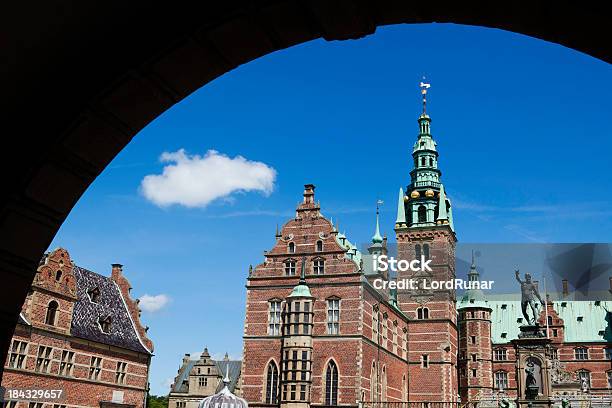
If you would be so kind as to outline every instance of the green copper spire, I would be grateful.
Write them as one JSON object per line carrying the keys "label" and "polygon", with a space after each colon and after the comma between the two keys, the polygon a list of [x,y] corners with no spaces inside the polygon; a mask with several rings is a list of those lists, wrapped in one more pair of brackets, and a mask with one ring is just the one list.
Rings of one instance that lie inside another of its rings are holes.
{"label": "green copper spire", "polygon": [[396,224],[405,224],[406,222],[405,204],[404,201],[404,193],[403,188],[400,187],[399,191],[398,206],[397,211]]}
{"label": "green copper spire", "polygon": [[[471,288],[466,290],[464,294],[459,303],[459,309],[471,307],[489,307],[485,296],[481,289]],[[468,282],[476,282],[480,280],[479,274],[476,267],[474,251],[472,251],[472,259],[470,269],[468,273]]]}
{"label": "green copper spire", "polygon": [[305,274],[305,269],[306,257],[303,257],[301,267],[300,280],[298,285],[294,287],[289,297],[312,297],[309,287],[306,283]]}
{"label": "green copper spire", "polygon": [[420,87],[423,100],[423,112],[418,116],[419,130],[417,139],[413,147],[412,154],[414,165],[410,173],[410,182],[404,191],[400,190],[400,196],[398,200],[398,206],[397,217],[395,226],[396,230],[401,229],[411,229],[430,228],[439,225],[449,225],[453,229],[452,211],[441,182],[441,172],[438,167],[438,157],[437,144],[431,133],[431,119],[426,110],[427,106],[427,95],[431,86],[429,83],[421,82]]}
{"label": "green copper spire", "polygon": [[379,224],[379,205],[383,202],[380,200],[377,201],[376,214],[376,224],[375,233],[373,237],[372,238],[372,243],[376,244],[377,243],[381,243],[383,242],[383,238],[380,233]]}
{"label": "green copper spire", "polygon": [[439,214],[436,220],[438,224],[447,224],[448,222],[448,215],[446,205],[446,195],[444,190],[444,186],[440,183],[440,189],[438,207],[438,212]]}

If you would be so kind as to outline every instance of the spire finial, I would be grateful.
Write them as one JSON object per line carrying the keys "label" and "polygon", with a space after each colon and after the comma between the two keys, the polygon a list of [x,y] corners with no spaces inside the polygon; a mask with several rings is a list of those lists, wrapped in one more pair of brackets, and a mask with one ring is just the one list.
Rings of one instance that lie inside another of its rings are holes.
{"label": "spire finial", "polygon": [[431,85],[425,81],[426,79],[424,75],[420,84],[420,85],[422,97],[423,109],[423,115],[427,114],[426,113],[426,99],[427,91],[430,87]]}
{"label": "spire finial", "polygon": [[475,261],[475,254],[473,249],[472,248],[471,255],[471,268],[474,269],[476,268]]}
{"label": "spire finial", "polygon": [[384,203],[382,200],[378,199],[376,203],[376,224],[375,233],[373,237],[372,238],[372,242],[375,243],[381,243],[383,242],[383,238],[380,233],[379,222],[379,210],[380,206]]}
{"label": "spire finial", "polygon": [[229,371],[229,363],[227,363],[226,366],[226,372],[224,377],[223,380],[224,385],[227,386],[230,384]]}

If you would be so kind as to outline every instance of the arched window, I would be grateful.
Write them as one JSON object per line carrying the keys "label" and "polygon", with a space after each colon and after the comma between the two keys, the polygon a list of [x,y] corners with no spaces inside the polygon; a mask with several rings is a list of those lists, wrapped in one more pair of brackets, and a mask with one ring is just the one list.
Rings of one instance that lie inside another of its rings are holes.
{"label": "arched window", "polygon": [[60,281],[62,277],[62,272],[61,270],[57,270],[55,275],[55,279],[56,281]]}
{"label": "arched window", "polygon": [[439,206],[437,205],[435,205],[434,210],[434,221],[438,221],[437,220],[439,216]]}
{"label": "arched window", "polygon": [[326,371],[325,382],[325,405],[338,405],[338,370],[336,365],[333,360],[328,363]]}
{"label": "arched window", "polygon": [[295,243],[291,242],[288,245],[288,253],[295,253]]}
{"label": "arched window", "polygon": [[386,366],[383,366],[382,370],[381,379],[381,401],[386,403],[387,399],[387,379]]}
{"label": "arched window", "polygon": [[323,250],[323,242],[320,240],[319,239],[316,243],[316,251],[318,252],[322,252]]}
{"label": "arched window", "polygon": [[267,372],[266,389],[266,397],[265,402],[268,404],[277,404],[278,376],[278,369],[275,363],[271,361],[268,366]]}
{"label": "arched window", "polygon": [[429,166],[433,166],[433,159],[431,156],[429,159]]}
{"label": "arched window", "polygon": [[424,166],[425,166],[425,157],[421,157],[421,165]]}
{"label": "arched window", "polygon": [[421,250],[421,245],[417,244],[415,246],[415,259],[420,259],[422,253]]}
{"label": "arched window", "polygon": [[552,316],[547,316],[547,324],[550,325],[548,326],[553,325],[553,320]]}
{"label": "arched window", "polygon": [[370,380],[370,402],[374,402],[376,397],[377,381],[376,365],[374,361],[373,360],[372,364]]}
{"label": "arched window", "polygon": [[428,260],[430,259],[430,248],[428,244],[424,244],[423,247],[423,255],[427,261]]}
{"label": "arched window", "polygon": [[53,300],[48,305],[45,320],[45,324],[50,325],[55,325],[57,312],[59,306],[57,302]]}
{"label": "arched window", "polygon": [[423,223],[427,221],[426,216],[426,210],[425,206],[421,205],[418,208],[418,221],[419,223]]}

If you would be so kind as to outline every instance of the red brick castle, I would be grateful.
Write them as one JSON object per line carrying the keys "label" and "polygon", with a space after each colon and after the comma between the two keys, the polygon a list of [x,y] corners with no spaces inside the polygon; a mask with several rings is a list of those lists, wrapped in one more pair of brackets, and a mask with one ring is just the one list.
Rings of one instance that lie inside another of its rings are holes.
{"label": "red brick castle", "polygon": [[[387,240],[380,235],[377,214],[375,233],[367,251],[361,251],[324,216],[315,197],[315,185],[307,184],[295,215],[276,234],[276,241],[262,263],[251,269],[248,276],[242,373],[242,394],[251,406],[291,408],[304,408],[308,406],[355,406],[380,402],[460,403],[494,398],[500,392],[512,399],[523,394],[521,372],[525,361],[517,353],[521,345],[516,342],[521,322],[520,301],[486,300],[481,291],[467,291],[458,304],[455,290],[401,290],[375,289],[374,281],[387,275],[372,268],[372,257],[387,254]],[[394,279],[415,278],[428,281],[445,281],[455,278],[455,235],[452,207],[441,181],[437,145],[430,132],[431,119],[426,112],[424,86],[423,111],[418,119],[419,133],[412,152],[414,166],[406,190],[400,188],[395,229],[398,259],[410,260],[423,258],[431,261],[431,271],[401,272]],[[540,317],[540,323],[546,326],[551,339],[542,340],[540,368],[544,382],[540,391],[547,395],[576,394],[586,380],[589,392],[607,392],[612,386],[611,341],[612,301],[574,302],[568,292],[558,301],[550,301]],[[468,273],[469,280],[479,279],[475,264]],[[580,328],[575,325],[589,321]]]}

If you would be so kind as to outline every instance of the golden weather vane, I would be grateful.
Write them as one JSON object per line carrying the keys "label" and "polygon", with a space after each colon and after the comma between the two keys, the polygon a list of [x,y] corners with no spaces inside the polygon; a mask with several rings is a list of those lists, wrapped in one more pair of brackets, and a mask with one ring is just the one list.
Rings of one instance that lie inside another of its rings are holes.
{"label": "golden weather vane", "polygon": [[423,82],[426,80],[424,75],[422,82],[421,80],[419,87],[420,85],[421,90],[423,105],[423,114],[426,114],[426,100],[427,90],[431,87],[431,83]]}

